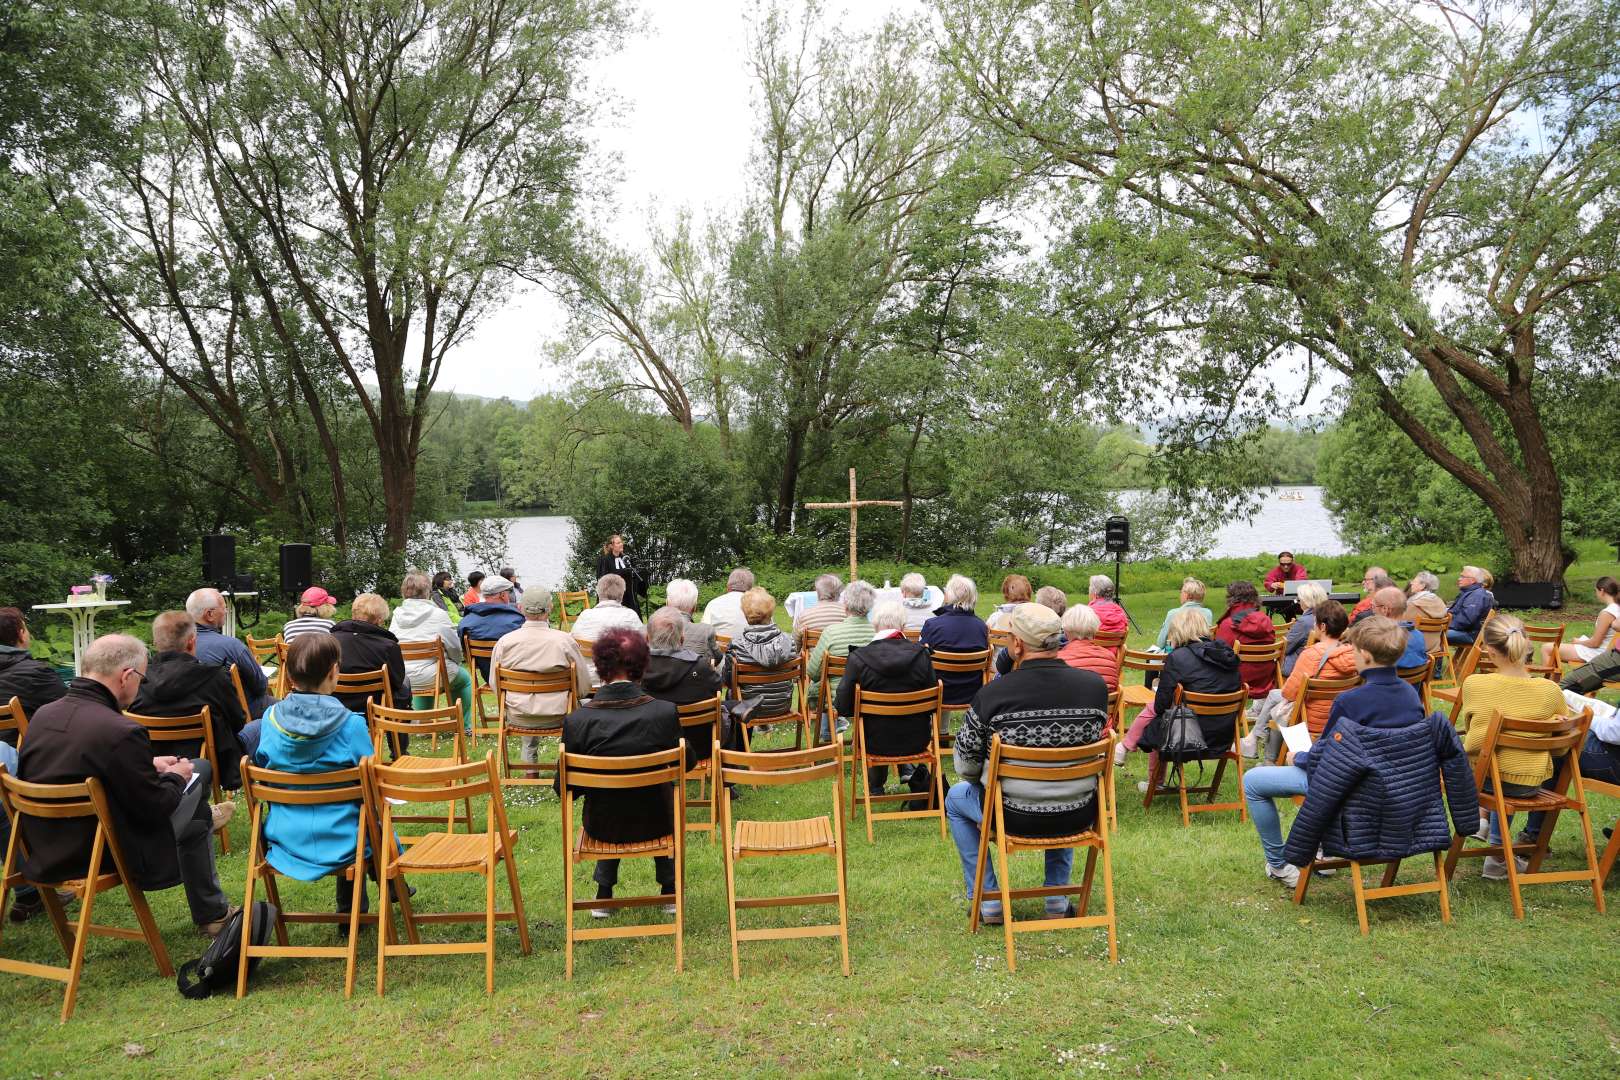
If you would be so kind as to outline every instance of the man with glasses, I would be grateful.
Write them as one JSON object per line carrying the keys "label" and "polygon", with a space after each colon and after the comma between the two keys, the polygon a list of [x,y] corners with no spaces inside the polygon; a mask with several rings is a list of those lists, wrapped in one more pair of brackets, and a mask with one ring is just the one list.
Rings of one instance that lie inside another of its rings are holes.
{"label": "man with glasses", "polygon": [[[137,697],[149,661],[145,645],[131,636],[114,634],[98,638],[82,656],[82,675],[72,680],[64,697],[39,709],[31,720],[16,769],[21,780],[49,784],[80,783],[92,775],[103,785],[129,871],[141,889],[151,892],[183,883],[192,919],[205,936],[216,936],[230,913],[218,880],[211,841],[213,819],[207,797],[212,786],[208,761],[154,755],[146,729],[121,714]],[[22,870],[29,879],[56,881],[82,877],[87,871],[95,827],[95,819],[25,820],[22,837],[29,850]]]}
{"label": "man with glasses", "polygon": [[1371,566],[1366,571],[1362,580],[1363,596],[1350,611],[1350,620],[1352,624],[1361,618],[1374,613],[1373,596],[1381,589],[1395,584],[1383,567]]}

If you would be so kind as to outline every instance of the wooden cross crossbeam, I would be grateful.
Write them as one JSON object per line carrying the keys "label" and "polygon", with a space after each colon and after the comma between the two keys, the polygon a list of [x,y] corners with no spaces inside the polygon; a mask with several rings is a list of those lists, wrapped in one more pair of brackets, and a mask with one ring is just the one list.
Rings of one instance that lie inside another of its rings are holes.
{"label": "wooden cross crossbeam", "polygon": [[849,581],[857,580],[858,574],[857,551],[857,521],[858,507],[904,507],[904,502],[893,500],[861,500],[857,498],[856,470],[852,467],[849,471],[849,498],[847,502],[831,503],[804,503],[806,509],[848,509],[850,517],[849,562]]}

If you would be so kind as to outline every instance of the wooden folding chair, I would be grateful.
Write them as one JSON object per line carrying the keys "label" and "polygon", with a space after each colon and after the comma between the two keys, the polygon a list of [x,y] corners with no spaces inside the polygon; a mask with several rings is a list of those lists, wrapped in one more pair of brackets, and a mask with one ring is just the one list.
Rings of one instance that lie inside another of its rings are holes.
{"label": "wooden folding chair", "polygon": [[[1116,742],[1122,739],[1122,735],[1117,734],[1118,718],[1122,708],[1122,689],[1116,689],[1108,692],[1107,711],[1109,730]],[[1118,819],[1116,793],[1117,784],[1113,783],[1112,778],[1107,786],[1107,801],[1108,827],[1113,831],[1118,831]]]}
{"label": "wooden folding chair", "polygon": [[1413,611],[1411,613],[1415,631],[1424,634],[1427,642],[1427,636],[1431,633],[1436,635],[1436,646],[1427,650],[1432,660],[1432,680],[1438,680],[1443,677],[1445,660],[1448,654],[1446,634],[1451,622],[1451,615],[1449,611],[1437,618],[1430,618]]}
{"label": "wooden folding chair", "polygon": [[[91,777],[78,784],[40,784],[21,781],[0,768],[0,802],[12,825],[0,882],[0,916],[5,912],[11,889],[27,884],[37,887],[58,939],[68,957],[68,966],[62,967],[0,957],[0,971],[59,981],[67,985],[60,1020],[65,1023],[74,1012],[89,937],[96,935],[146,942],[161,976],[172,978],[175,972],[143,892],[128,869],[106,795],[99,779]],[[32,829],[49,830],[56,821],[94,818],[96,823],[85,876],[57,882],[28,878],[20,868],[28,853],[28,843],[21,837],[26,823],[33,818]],[[96,924],[91,919],[96,896],[119,887],[126,890],[139,930]],[[80,894],[81,906],[75,925],[69,924],[57,889],[70,889]],[[109,856],[113,867],[104,867]]]}
{"label": "wooden folding chair", "polygon": [[716,634],[715,639],[716,649],[722,652],[728,651],[732,639],[729,636]]}
{"label": "wooden folding chair", "polygon": [[1452,660],[1453,679],[1450,687],[1442,688],[1436,687],[1431,679],[1429,695],[1431,705],[1437,701],[1449,707],[1451,723],[1455,726],[1460,715],[1461,707],[1462,685],[1479,668],[1483,650],[1477,643],[1468,647],[1462,652],[1460,661]]}
{"label": "wooden folding chair", "polygon": [[1000,629],[991,629],[987,631],[988,645],[993,654],[998,650],[1009,650],[1014,636],[1010,630]]}
{"label": "wooden folding chair", "polygon": [[1126,646],[1127,632],[1123,631],[1112,631],[1098,630],[1093,635],[1093,640],[1099,644],[1109,648],[1121,657]]}
{"label": "wooden folding chair", "polygon": [[[1525,918],[1521,889],[1523,885],[1590,881],[1597,912],[1605,913],[1603,886],[1578,758],[1593,716],[1589,706],[1578,716],[1561,715],[1546,719],[1508,717],[1495,710],[1475,762],[1475,775],[1481,808],[1498,813],[1503,843],[1466,847],[1467,836],[1455,836],[1444,864],[1448,876],[1454,873],[1458,858],[1494,855],[1504,860],[1515,919]],[[1544,751],[1564,758],[1556,767],[1553,788],[1540,788],[1528,796],[1504,795],[1498,757],[1501,750]],[[1580,819],[1588,866],[1584,870],[1547,872],[1539,870],[1560,813],[1563,809],[1575,812]],[[1513,842],[1507,817],[1513,813],[1544,811],[1542,826],[1534,842],[1527,844]],[[1529,853],[1529,872],[1518,873],[1515,856],[1521,852]]]}
{"label": "wooden folding chair", "polygon": [[574,591],[564,591],[558,594],[557,601],[558,627],[565,631],[569,631],[581,612],[592,607],[590,593],[584,589]]}
{"label": "wooden folding chair", "polygon": [[[549,785],[558,768],[556,762],[513,763],[509,757],[508,740],[526,737],[561,737],[563,718],[578,706],[575,668],[571,659],[566,666],[546,672],[532,672],[501,666],[495,670],[499,726],[497,751],[503,784],[509,786]],[[558,714],[554,727],[531,727],[514,724],[509,717],[509,702],[512,694],[563,694],[566,700],[564,710]]]}
{"label": "wooden folding chair", "polygon": [[[499,706],[498,697],[482,670],[490,670],[496,641],[476,639],[463,636],[463,654],[472,682],[473,708],[474,720],[473,735],[484,737],[496,737],[499,733]],[[486,697],[496,699],[495,713],[486,710]],[[483,669],[478,664],[479,659],[485,662]]]}
{"label": "wooden folding chair", "polygon": [[[935,673],[980,674],[981,684],[988,680],[993,653],[987,649],[964,652],[936,651],[930,653]],[[970,703],[951,704],[942,702],[941,722],[939,735],[942,752],[954,745],[954,736],[950,722],[952,716],[966,712]]]}
{"label": "wooden folding chair", "polygon": [[[375,757],[381,761],[385,743],[392,754],[391,767],[402,770],[434,769],[468,763],[469,752],[459,710],[455,705],[425,710],[390,709],[368,701],[366,717],[372,738]],[[470,833],[473,827],[470,801],[463,800],[461,814],[456,814],[456,803],[449,804],[445,815],[421,815],[395,814],[394,824],[437,824],[442,821],[447,832],[454,833],[459,822]],[[452,741],[450,758],[402,753],[400,738],[444,735]],[[415,842],[419,837],[408,835],[397,838],[405,846]]]}
{"label": "wooden folding chair", "polygon": [[584,639],[575,637],[574,642],[582,657],[586,661],[593,691],[602,684],[594,665],[594,639]]}
{"label": "wooden folding chair", "polygon": [[[1211,761],[1218,763],[1210,784],[1188,787],[1185,773],[1186,762],[1174,762],[1180,805],[1184,827],[1190,826],[1191,813],[1237,810],[1240,821],[1247,821],[1246,804],[1242,797],[1244,764],[1238,747],[1245,705],[1249,699],[1247,689],[1223,694],[1207,694],[1188,691],[1178,684],[1173,707],[1185,706],[1199,717],[1223,717],[1236,714],[1233,743],[1223,750],[1211,747],[1204,758],[1196,759],[1201,763]],[[1219,792],[1226,765],[1229,761],[1235,764],[1237,801],[1221,803],[1212,801]],[[1162,781],[1168,764],[1162,757],[1148,778],[1144,809],[1150,808],[1157,789]],[[1206,794],[1205,805],[1190,805],[1188,794]]]}
{"label": "wooden folding chair", "polygon": [[828,653],[824,657],[819,684],[818,707],[816,716],[812,717],[813,728],[811,745],[822,745],[819,730],[821,716],[825,717],[829,732],[829,739],[836,738],[838,717],[834,701],[836,693],[835,684],[843,678],[847,664],[847,654],[842,656]]}
{"label": "wooden folding chair", "polygon": [[[857,685],[852,720],[852,768],[850,780],[851,819],[855,813],[857,781],[861,789],[861,805],[864,810],[869,843],[875,842],[874,825],[875,820],[905,820],[929,817],[938,819],[941,839],[947,836],[944,806],[943,765],[939,742],[939,729],[942,722],[942,684],[937,681],[933,687],[917,691],[890,693],[868,691]],[[878,766],[891,766],[897,769],[904,764],[926,764],[932,771],[932,781],[927,799],[928,808],[923,810],[874,811],[873,804],[906,803],[919,799],[916,792],[872,795],[867,769]],[[899,722],[895,718],[914,718],[923,713],[929,714],[929,737],[926,746],[914,753],[894,755],[872,754],[867,746],[866,725],[875,721],[879,724]]]}
{"label": "wooden folding chair", "polygon": [[0,732],[16,731],[17,735],[14,746],[20,751],[27,731],[28,721],[19,698],[14,695],[0,710]]}
{"label": "wooden folding chair", "polygon": [[[1296,905],[1303,904],[1312,877],[1319,871],[1349,868],[1360,930],[1364,936],[1370,934],[1367,907],[1369,901],[1412,895],[1437,894],[1442,921],[1449,924],[1451,920],[1447,871],[1443,851],[1434,851],[1433,856],[1435,875],[1432,880],[1395,885],[1402,859],[1388,859],[1363,860],[1340,858],[1318,858],[1307,867],[1302,867],[1293,898]],[[1362,874],[1363,867],[1381,865],[1385,868],[1380,884],[1372,888],[1367,887]]]}
{"label": "wooden folding chair", "polygon": [[387,708],[395,708],[387,668],[379,668],[374,670],[349,673],[339,673],[334,691],[335,695],[368,695],[371,700]]}
{"label": "wooden folding chair", "polygon": [[[992,834],[999,857],[998,879],[1008,971],[1016,972],[1015,934],[1055,930],[1106,927],[1111,962],[1118,962],[1117,935],[1109,831],[1102,817],[1107,805],[1107,788],[1112,785],[1112,736],[1080,747],[1006,747],[998,734],[992,736],[969,921],[970,932],[978,932],[986,866]],[[1005,780],[1016,779],[1047,783],[1068,783],[1094,777],[1098,785],[1095,794],[1100,824],[1077,833],[1053,837],[1030,837],[1007,833],[1001,787]],[[1080,847],[1088,849],[1082,884],[1011,888],[1011,855],[1019,851],[1041,851]],[[1014,900],[1076,895],[1075,914],[1057,918],[1016,920],[1014,913]],[[1105,911],[1099,915],[1088,914],[1099,854],[1101,855]]]}
{"label": "wooden folding chair", "polygon": [[[377,924],[379,916],[361,911],[368,846],[374,851],[380,846],[375,812],[361,766],[318,773],[290,773],[244,764],[242,772],[251,818],[250,844],[245,873],[244,912],[253,912],[256,886],[262,881],[267,900],[276,908],[275,944],[253,945],[249,918],[243,918],[241,947],[244,960],[238,967],[236,995],[240,1000],[246,993],[249,958],[263,957],[344,959],[345,963],[344,996],[352,998],[357,965],[359,928],[362,923]],[[277,871],[268,859],[263,829],[275,806],[311,806],[355,803],[358,811],[353,862],[329,875],[352,883],[350,912],[288,912],[280,895]],[[340,924],[349,928],[344,943],[336,946],[291,946],[287,930],[287,923]],[[407,889],[397,874],[386,884],[380,882],[380,904],[391,904],[390,892],[397,894],[410,942],[418,941]]]}
{"label": "wooden folding chair", "polygon": [[817,645],[823,631],[819,629],[804,629],[802,635],[801,654],[807,657],[813,652]]}
{"label": "wooden folding chair", "polygon": [[[1154,702],[1156,692],[1146,685],[1147,676],[1161,674],[1168,654],[1126,648],[1122,654],[1120,670],[1120,685],[1121,701],[1117,719],[1118,726],[1117,733],[1122,739],[1129,727],[1128,709],[1139,711]],[[1124,681],[1125,670],[1141,671],[1144,682],[1128,684]]]}
{"label": "wooden folding chair", "polygon": [[815,732],[811,731],[812,718],[809,703],[806,654],[802,651],[792,659],[779,667],[771,668],[736,660],[731,665],[731,692],[734,699],[740,701],[749,696],[749,688],[793,682],[793,704],[789,712],[766,716],[750,715],[741,722],[742,743],[745,750],[752,751],[752,729],[790,722],[794,725],[794,750],[815,743]]}
{"label": "wooden folding chair", "polygon": [[[558,768],[563,792],[561,833],[565,852],[565,978],[572,980],[575,941],[673,936],[675,944],[675,966],[678,973],[684,966],[685,771],[686,743],[682,738],[677,748],[630,757],[616,757],[561,753]],[[673,815],[670,833],[650,840],[626,843],[601,842],[574,825],[574,794],[583,791],[624,791],[665,786],[673,788]],[[575,900],[574,867],[581,862],[659,856],[672,858],[675,866],[675,892],[672,898],[663,894]],[[674,922],[579,928],[574,925],[577,912],[593,909],[618,909],[671,903],[675,906]]]}
{"label": "wooden folding chair", "polygon": [[[713,697],[677,707],[678,717],[688,746],[708,747],[719,740],[723,715],[723,695],[719,692]],[[683,784],[695,781],[699,784],[698,796],[695,800],[687,794],[685,804],[689,813],[694,807],[707,811],[707,821],[686,821],[686,830],[708,832],[712,843],[717,835],[717,801],[710,788],[715,766],[712,758],[705,757],[687,767]]]}
{"label": "wooden folding chair", "polygon": [[[218,803],[228,802],[221,787],[219,763],[209,707],[205,705],[198,714],[174,717],[157,717],[138,714],[126,710],[124,716],[144,726],[153,745],[183,742],[197,742],[201,748],[200,752],[211,768],[211,802]],[[221,829],[217,833],[222,854],[230,852],[228,831]]]}
{"label": "wooden folding chair", "polygon": [[1433,655],[1428,655],[1423,664],[1407,668],[1397,668],[1398,677],[1413,686],[1418,693],[1426,712],[1431,710],[1430,689],[1435,662]]}
{"label": "wooden folding chair", "polygon": [[[249,703],[238,667],[234,662],[228,668],[230,677],[245,723],[252,720],[252,715]],[[280,673],[278,668],[278,680]]]}
{"label": "wooden folding chair", "polygon": [[914,642],[920,642],[921,628],[904,628],[901,635],[907,640]]}
{"label": "wooden folding chair", "polygon": [[[1559,650],[1563,642],[1565,628],[1564,624],[1548,625],[1534,625],[1525,623],[1523,629],[1533,646],[1531,661],[1526,666],[1531,673],[1540,674],[1555,681],[1560,680],[1563,670],[1563,662],[1559,656]],[[1544,649],[1547,645],[1551,647],[1551,662],[1543,662]]]}
{"label": "wooden folding chair", "polygon": [[[1321,702],[1331,702],[1342,693],[1362,685],[1363,678],[1359,674],[1343,679],[1327,679],[1306,677],[1301,686],[1299,695],[1293,702],[1289,715],[1282,727],[1291,727],[1306,722],[1307,706]],[[1285,765],[1288,751],[1286,744],[1281,744],[1274,764]],[[1296,795],[1296,806],[1303,798]]]}
{"label": "wooden folding chair", "polygon": [[425,697],[429,700],[428,708],[436,708],[442,695],[447,704],[451,703],[450,690],[451,682],[448,671],[448,663],[443,640],[437,637],[427,641],[401,641],[399,645],[403,659],[407,664],[420,661],[430,661],[434,663],[434,677],[428,694],[418,694],[413,685],[413,709],[416,697]]}
{"label": "wooden folding chair", "polygon": [[250,635],[244,635],[245,642],[255,661],[261,664],[279,662],[280,656],[280,646],[285,644],[283,636],[279,633],[269,638],[256,638]]}
{"label": "wooden folding chair", "polygon": [[[1598,871],[1601,880],[1606,881],[1620,854],[1620,828],[1615,828],[1599,858]],[[1582,776],[1581,789],[1586,795],[1601,794],[1614,799],[1620,799],[1620,784],[1589,779]]]}
{"label": "wooden folding chair", "polygon": [[[465,800],[488,800],[485,830],[466,834],[430,832],[396,856],[391,843],[379,845],[379,877],[452,873],[474,874],[485,879],[485,901],[483,911],[416,913],[415,924],[483,922],[485,931],[484,941],[394,944],[390,939],[390,904],[380,904],[382,931],[377,954],[377,996],[384,994],[386,960],[391,956],[482,954],[485,959],[486,994],[494,991],[495,922],[515,922],[524,956],[532,949],[513,852],[516,832],[509,828],[493,753],[487,753],[482,761],[434,769],[412,770],[374,764],[368,770],[373,789],[373,804],[382,806],[381,836],[392,837],[395,803],[452,803]],[[496,870],[504,863],[513,910],[498,910],[495,902]]]}
{"label": "wooden folding chair", "polygon": [[[820,937],[838,937],[843,975],[849,976],[846,840],[842,810],[842,739],[835,734],[830,743],[801,750],[758,754],[713,748],[714,759],[721,764],[716,793],[720,800],[728,912],[734,980],[740,979],[739,942]],[[749,857],[826,855],[836,866],[836,891],[831,893],[741,898],[737,893],[737,863]],[[734,820],[730,785],[771,786],[827,782],[831,797],[831,815],[795,820]],[[828,924],[738,929],[738,913],[741,909],[837,904],[838,921]]]}
{"label": "wooden folding chair", "polygon": [[[1282,662],[1286,647],[1285,641],[1279,638],[1270,643],[1262,644],[1252,644],[1238,642],[1233,646],[1240,663],[1270,663],[1273,671],[1272,687],[1280,689],[1285,681],[1282,672]],[[1246,721],[1240,720],[1240,728]]]}

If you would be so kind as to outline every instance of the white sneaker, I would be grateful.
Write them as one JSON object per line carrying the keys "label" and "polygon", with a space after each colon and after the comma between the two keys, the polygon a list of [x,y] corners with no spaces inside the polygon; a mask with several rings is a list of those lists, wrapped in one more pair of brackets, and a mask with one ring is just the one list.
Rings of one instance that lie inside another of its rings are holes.
{"label": "white sneaker", "polygon": [[1117,767],[1123,767],[1126,761],[1127,749],[1122,742],[1115,745],[1113,753],[1113,764]]}
{"label": "white sneaker", "polygon": [[[1481,875],[1483,879],[1493,881],[1506,881],[1508,876],[1505,859],[1495,856],[1484,857]],[[1519,875],[1529,873],[1529,858],[1515,856],[1516,871]]]}
{"label": "white sneaker", "polygon": [[1489,833],[1489,818],[1482,816],[1480,819],[1480,824],[1478,829],[1475,833],[1471,834],[1471,838],[1484,842],[1489,842],[1490,838]]}
{"label": "white sneaker", "polygon": [[596,908],[592,908],[589,913],[592,918],[597,919],[607,919],[612,917],[612,912],[610,909]]}
{"label": "white sneaker", "polygon": [[[1178,790],[1177,787],[1161,784],[1155,793],[1157,795],[1176,794]],[[1136,786],[1138,793],[1145,794],[1148,792],[1148,781],[1139,781]]]}
{"label": "white sneaker", "polygon": [[1258,757],[1258,743],[1257,736],[1253,733],[1243,736],[1240,740],[1240,750],[1243,756],[1248,759],[1253,759]]}
{"label": "white sneaker", "polygon": [[1290,864],[1285,864],[1279,868],[1267,864],[1265,873],[1268,878],[1277,880],[1290,889],[1297,888],[1300,876],[1299,868]]}
{"label": "white sneaker", "polygon": [[675,903],[671,902],[662,905],[662,911],[664,914],[673,916],[677,913],[677,909]]}
{"label": "white sneaker", "polygon": [[[1323,868],[1315,871],[1316,875],[1322,877],[1329,877],[1334,876],[1338,871],[1334,868]],[[1327,858],[1321,848],[1319,848],[1316,856],[1317,860],[1324,860]]]}

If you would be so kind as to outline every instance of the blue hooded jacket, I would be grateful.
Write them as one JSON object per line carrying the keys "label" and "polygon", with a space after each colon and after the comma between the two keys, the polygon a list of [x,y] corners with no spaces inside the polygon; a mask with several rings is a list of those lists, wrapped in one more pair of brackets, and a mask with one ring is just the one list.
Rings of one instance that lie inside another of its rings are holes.
{"label": "blue hooded jacket", "polygon": [[[316,773],[351,768],[374,751],[365,720],[334,697],[297,691],[265,711],[260,742],[252,758],[257,766],[293,773]],[[275,805],[267,807],[264,831],[268,862],[279,872],[304,882],[314,880],[353,864],[361,809],[358,803],[301,806]]]}
{"label": "blue hooded jacket", "polygon": [[[526,618],[514,604],[485,601],[467,606],[458,627],[465,654],[467,640],[494,641],[523,626]],[[490,676],[487,659],[478,659],[477,665],[480,674],[486,682]]]}
{"label": "blue hooded jacket", "polygon": [[1450,631],[1471,636],[1477,635],[1487,614],[1495,607],[1495,597],[1479,583],[1471,583],[1461,589],[1448,608],[1452,618],[1449,628]]}

